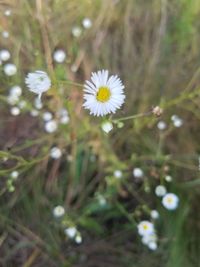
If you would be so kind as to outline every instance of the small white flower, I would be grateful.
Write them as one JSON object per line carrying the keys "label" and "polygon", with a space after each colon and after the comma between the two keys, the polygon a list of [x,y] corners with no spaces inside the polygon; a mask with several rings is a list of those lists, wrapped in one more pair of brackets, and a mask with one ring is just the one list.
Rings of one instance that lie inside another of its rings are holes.
{"label": "small white flower", "polygon": [[50,155],[53,159],[57,159],[61,157],[62,155],[62,151],[57,147],[53,147],[50,151]]}
{"label": "small white flower", "polygon": [[125,97],[124,92],[124,86],[121,81],[118,77],[117,75],[113,75],[108,78],[108,74],[110,73],[106,70],[102,70],[92,74],[91,78],[92,82],[88,81],[85,82],[84,89],[84,98],[85,102],[83,105],[84,108],[90,110],[90,114],[92,114],[95,116],[103,116],[111,113],[115,113],[117,109],[121,107],[124,102]]}
{"label": "small white flower", "polygon": [[157,237],[155,233],[153,233],[146,235],[142,236],[142,239],[141,240],[144,245],[147,245],[151,242],[157,242]]}
{"label": "small white flower", "polygon": [[81,28],[77,26],[74,26],[72,29],[72,34],[73,36],[78,38],[78,36],[79,38],[82,32]]}
{"label": "small white flower", "polygon": [[45,123],[45,128],[46,132],[51,133],[55,132],[57,130],[58,126],[56,121],[55,120],[51,120]]}
{"label": "small white flower", "polygon": [[20,113],[20,109],[17,107],[12,107],[10,110],[11,114],[14,116],[18,116]]}
{"label": "small white flower", "polygon": [[83,27],[86,29],[87,29],[91,28],[92,24],[92,21],[88,18],[84,18],[82,22]]}
{"label": "small white flower", "polygon": [[19,99],[19,97],[15,95],[10,94],[7,96],[7,100],[8,104],[12,105],[16,105],[18,103]]}
{"label": "small white flower", "polygon": [[159,197],[161,197],[165,195],[167,191],[165,187],[166,186],[160,185],[158,185],[155,189],[155,194]]}
{"label": "small white flower", "polygon": [[11,56],[9,51],[5,49],[4,49],[0,51],[0,60],[5,61],[9,60]]}
{"label": "small white flower", "polygon": [[10,16],[11,14],[11,10],[7,9],[6,11],[5,9],[4,15],[6,16]]}
{"label": "small white flower", "polygon": [[183,124],[183,120],[180,118],[178,118],[174,120],[173,123],[175,127],[180,128]]}
{"label": "small white flower", "polygon": [[13,171],[11,174],[11,178],[15,180],[18,178],[19,174],[19,172],[17,171]]}
{"label": "small white flower", "polygon": [[142,169],[140,168],[134,168],[133,171],[133,176],[137,178],[139,178],[143,177],[144,174]]}
{"label": "small white flower", "polygon": [[59,205],[55,207],[54,206],[53,213],[53,214],[55,218],[59,218],[63,216],[65,214],[65,210],[63,206]]}
{"label": "small white flower", "polygon": [[44,122],[45,121],[48,121],[52,119],[53,117],[52,113],[48,112],[44,112],[42,117],[43,117]]}
{"label": "small white flower", "polygon": [[18,104],[18,107],[21,109],[25,108],[27,106],[27,102],[25,100],[21,100]]}
{"label": "small white flower", "polygon": [[59,120],[61,124],[68,124],[69,120],[69,117],[68,112],[65,108],[61,108],[63,109],[60,109],[57,113]]}
{"label": "small white flower", "polygon": [[120,179],[122,178],[122,171],[120,170],[115,170],[114,173],[115,178]]}
{"label": "small white flower", "polygon": [[158,219],[159,218],[159,214],[157,210],[152,210],[150,214],[152,219]]}
{"label": "small white flower", "polygon": [[171,182],[172,181],[172,177],[170,175],[166,175],[165,178],[165,179],[167,182]]}
{"label": "small white flower", "polygon": [[148,247],[150,250],[154,250],[153,251],[157,249],[157,247],[158,247],[156,242],[150,242],[148,243]]}
{"label": "small white flower", "polygon": [[162,202],[163,206],[167,209],[170,210],[174,210],[178,207],[179,201],[179,200],[178,196],[173,193],[168,193],[163,197]]}
{"label": "small white flower", "polygon": [[38,94],[39,97],[41,97],[42,93],[43,93],[50,89],[51,85],[51,81],[49,77],[46,72],[38,70],[37,71],[30,73],[29,72],[26,78],[25,77],[25,82],[30,91],[34,92],[34,93]]}
{"label": "small white flower", "polygon": [[98,195],[97,198],[100,206],[105,206],[107,203],[107,201],[104,196],[100,195]]}
{"label": "small white flower", "polygon": [[149,235],[154,233],[154,226],[151,222],[147,221],[141,221],[138,225],[138,227],[137,225],[139,235],[144,236]]}
{"label": "small white flower", "polygon": [[37,97],[36,99],[35,97],[34,104],[35,108],[38,109],[42,109],[43,105],[41,99]]}
{"label": "small white flower", "polygon": [[76,235],[77,234],[77,230],[76,227],[68,227],[70,228],[66,228],[64,231],[65,233],[68,237],[73,239]]}
{"label": "small white flower", "polygon": [[4,68],[3,68],[6,75],[8,76],[12,76],[16,74],[17,70],[17,69],[16,65],[15,65],[11,63],[6,63],[8,64],[4,65]]}
{"label": "small white flower", "polygon": [[20,86],[16,85],[16,86],[11,87],[10,92],[9,90],[10,95],[17,96],[17,97],[21,96],[22,92],[22,88]]}
{"label": "small white flower", "polygon": [[77,236],[76,234],[75,241],[77,244],[83,243],[82,242],[82,238],[80,234],[78,234]]}
{"label": "small white flower", "polygon": [[69,116],[64,116],[60,118],[60,123],[63,124],[68,124],[69,120]]}
{"label": "small white flower", "polygon": [[113,124],[111,122],[107,121],[105,122],[103,122],[101,126],[102,130],[106,133],[109,133],[113,128]]}
{"label": "small white flower", "polygon": [[160,130],[165,130],[167,128],[167,124],[163,121],[159,121],[157,125],[157,128]]}
{"label": "small white flower", "polygon": [[3,31],[2,33],[2,37],[6,39],[9,37],[9,32],[7,31]]}
{"label": "small white flower", "polygon": [[58,63],[63,63],[66,57],[66,55],[65,51],[61,50],[63,49],[59,49],[55,51],[53,55],[54,62],[55,61]]}
{"label": "small white flower", "polygon": [[37,117],[39,115],[39,111],[34,109],[33,109],[30,111],[30,115],[33,117]]}

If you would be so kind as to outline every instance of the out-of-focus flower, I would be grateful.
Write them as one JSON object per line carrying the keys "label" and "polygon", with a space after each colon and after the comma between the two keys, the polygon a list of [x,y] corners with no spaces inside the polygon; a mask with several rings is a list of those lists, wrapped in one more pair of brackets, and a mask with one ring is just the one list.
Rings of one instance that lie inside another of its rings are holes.
{"label": "out-of-focus flower", "polygon": [[9,60],[11,56],[9,51],[5,49],[4,49],[0,51],[0,60],[5,61]]}
{"label": "out-of-focus flower", "polygon": [[125,97],[124,92],[124,86],[121,81],[118,77],[117,75],[113,75],[108,78],[108,76],[109,72],[106,70],[102,70],[92,74],[91,78],[92,82],[88,81],[85,82],[84,89],[84,98],[85,102],[82,106],[86,109],[89,109],[91,114],[95,116],[103,116],[111,113],[115,113],[117,109],[121,107],[124,102]]}
{"label": "out-of-focus flower", "polygon": [[77,38],[81,36],[80,35],[82,34],[82,29],[78,26],[74,26],[72,29],[72,35]]}
{"label": "out-of-focus flower", "polygon": [[65,51],[61,50],[63,49],[59,49],[55,51],[53,55],[54,62],[55,61],[58,63],[63,63],[66,57],[66,55]]}
{"label": "out-of-focus flower", "polygon": [[13,107],[10,109],[11,115],[16,116],[18,116],[20,113],[20,109],[17,107]]}
{"label": "out-of-focus flower", "polygon": [[8,76],[12,76],[16,74],[17,70],[17,69],[16,65],[15,65],[11,63],[7,63],[6,65],[5,63],[3,70],[4,68],[4,73]]}
{"label": "out-of-focus flower", "polygon": [[179,201],[179,200],[178,196],[173,193],[168,193],[163,197],[162,202],[163,206],[167,209],[170,210],[174,210],[178,207]]}
{"label": "out-of-focus flower", "polygon": [[144,236],[146,236],[154,233],[154,226],[151,222],[147,221],[141,221],[138,225],[138,227],[137,225],[139,235]]}
{"label": "out-of-focus flower", "polygon": [[86,29],[87,29],[91,28],[92,24],[92,21],[88,18],[84,18],[82,22],[83,27]]}
{"label": "out-of-focus flower", "polygon": [[10,92],[10,95],[13,95],[18,97],[21,96],[22,92],[22,88],[19,86],[18,85],[11,87],[11,88],[9,92]]}
{"label": "out-of-focus flower", "polygon": [[27,106],[27,102],[24,100],[22,100],[18,102],[18,107],[21,109],[25,108]]}
{"label": "out-of-focus flower", "polygon": [[133,176],[137,178],[142,178],[144,174],[142,169],[140,168],[134,168],[133,171]]}
{"label": "out-of-focus flower", "polygon": [[57,112],[57,113],[59,121],[61,124],[68,124],[69,120],[70,120],[69,117],[68,111],[64,108],[63,108],[61,109]]}
{"label": "out-of-focus flower", "polygon": [[82,238],[80,234],[81,233],[77,234],[75,238],[75,241],[77,244],[81,244],[82,242]]}
{"label": "out-of-focus flower", "polygon": [[176,115],[172,115],[171,119],[175,127],[179,128],[180,127],[183,125],[183,121],[180,117]]}
{"label": "out-of-focus flower", "polygon": [[163,121],[159,121],[157,125],[157,128],[160,130],[165,130],[167,128],[167,124]]}
{"label": "out-of-focus flower", "polygon": [[155,194],[159,197],[160,197],[164,196],[167,192],[167,191],[165,187],[166,186],[160,185],[158,185],[155,189]]}
{"label": "out-of-focus flower", "polygon": [[120,170],[115,170],[114,173],[114,177],[118,179],[121,179],[122,177],[122,171]]}
{"label": "out-of-focus flower", "polygon": [[62,151],[57,147],[53,147],[50,151],[50,155],[53,159],[57,159],[61,157],[62,155]]}
{"label": "out-of-focus flower", "polygon": [[76,236],[77,232],[77,231],[76,227],[68,227],[70,228],[66,228],[64,231],[67,236],[72,239]]}
{"label": "out-of-focus flower", "polygon": [[111,122],[107,121],[105,123],[104,121],[101,125],[102,130],[106,133],[109,133],[113,128],[113,124]]}
{"label": "out-of-focus flower", "polygon": [[152,219],[158,219],[159,218],[159,214],[157,210],[151,210],[151,213],[150,214]]}
{"label": "out-of-focus flower", "polygon": [[160,117],[162,115],[163,111],[159,106],[154,107],[152,110],[152,112],[155,116]]}
{"label": "out-of-focus flower", "polygon": [[26,78],[25,77],[25,82],[30,91],[34,92],[34,93],[38,94],[39,97],[41,97],[42,93],[43,93],[49,90],[51,86],[51,81],[49,77],[46,72],[38,70],[37,71],[30,73],[29,72]]}
{"label": "out-of-focus flower", "polygon": [[63,216],[65,214],[65,210],[63,206],[59,205],[55,207],[54,206],[53,213],[53,214],[55,218],[59,218]]}
{"label": "out-of-focus flower", "polygon": [[158,249],[156,248],[158,247],[156,242],[150,241],[152,242],[149,242],[147,246],[148,246],[149,249],[154,251],[154,250]]}
{"label": "out-of-focus flower", "polygon": [[42,109],[43,105],[41,99],[37,97],[36,99],[35,97],[34,104],[35,108],[38,109]]}
{"label": "out-of-focus flower", "polygon": [[11,11],[12,10],[9,9],[5,10],[4,15],[6,16],[10,16],[11,15]]}
{"label": "out-of-focus flower", "polygon": [[39,115],[39,111],[35,109],[33,109],[30,111],[30,115],[33,117],[37,117]]}
{"label": "out-of-focus flower", "polygon": [[170,175],[166,175],[165,177],[165,181],[170,182],[172,181],[172,177]]}
{"label": "out-of-focus flower", "polygon": [[55,132],[57,130],[58,126],[56,121],[55,120],[51,120],[45,123],[45,128],[46,132],[51,133]]}
{"label": "out-of-focus flower", "polygon": [[14,181],[15,180],[18,178],[19,174],[19,172],[18,171],[14,171],[12,172],[11,173],[11,177]]}
{"label": "out-of-focus flower", "polygon": [[2,33],[2,37],[6,39],[9,37],[9,32],[7,31],[3,31]]}
{"label": "out-of-focus flower", "polygon": [[44,121],[48,121],[52,119],[53,117],[52,113],[50,112],[44,112],[42,116]]}

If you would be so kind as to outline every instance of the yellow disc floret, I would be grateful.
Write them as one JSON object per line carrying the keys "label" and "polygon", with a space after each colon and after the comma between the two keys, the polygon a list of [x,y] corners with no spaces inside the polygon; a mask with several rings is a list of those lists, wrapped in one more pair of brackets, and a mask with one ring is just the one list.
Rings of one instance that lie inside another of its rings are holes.
{"label": "yellow disc floret", "polygon": [[97,94],[96,93],[96,98],[99,102],[103,102],[103,103],[108,101],[110,99],[111,93],[109,88],[105,86],[105,87],[103,86],[99,88]]}

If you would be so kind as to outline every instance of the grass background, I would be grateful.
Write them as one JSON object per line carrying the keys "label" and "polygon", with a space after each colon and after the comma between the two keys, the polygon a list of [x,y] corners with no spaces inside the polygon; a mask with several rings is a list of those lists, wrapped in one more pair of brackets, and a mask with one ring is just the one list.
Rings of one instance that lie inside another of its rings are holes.
{"label": "grass background", "polygon": [[[63,266],[106,267],[117,266],[138,267],[142,266],[191,267],[200,266],[199,168],[199,112],[200,54],[199,50],[200,36],[200,2],[196,0],[119,0],[67,0],[41,1],[12,0],[14,1],[0,1],[0,31],[8,30],[11,36],[7,39],[0,38],[0,47],[8,49],[12,52],[12,61],[18,66],[18,75],[10,79],[0,72],[1,85],[0,128],[1,185],[0,194],[0,266],[16,266]],[[148,111],[155,105],[161,105],[164,110],[162,118],[169,125],[165,133],[160,133],[156,126],[158,119],[152,116],[138,119],[125,121],[122,128],[115,128],[109,135],[105,135],[100,128],[101,120],[89,116],[82,108],[82,88],[65,82],[69,80],[83,84],[93,70],[105,69],[120,76],[126,87],[126,103],[114,118],[119,118]],[[27,73],[37,69],[46,70],[51,76],[54,85],[44,98],[44,110],[49,110],[55,113],[61,107],[66,107],[70,115],[70,125],[59,127],[59,131],[51,135],[44,132],[41,118],[32,118],[27,114],[33,103],[33,97],[24,86],[24,78]],[[157,208],[161,215],[156,226],[159,238],[159,249],[152,253],[142,245],[137,234],[136,224],[143,218],[147,218],[148,211],[153,208]],[[29,104],[27,110],[17,117],[11,117],[5,98],[9,87],[16,83],[23,87],[23,96]],[[180,197],[180,205],[176,212],[171,213],[163,208],[154,194],[154,188],[159,183],[164,184]],[[62,227],[71,220],[77,225],[83,237],[83,244],[76,245],[65,238]],[[84,17],[91,18],[93,25],[91,29],[85,30],[79,38],[74,38],[71,33],[73,27],[81,24]],[[52,60],[52,54],[58,47],[67,51],[67,59],[65,65],[55,64]],[[67,217],[61,222],[55,220],[52,215],[52,208],[59,204],[65,206]],[[15,183],[15,192],[9,193],[7,183],[11,171],[16,169],[20,172],[20,177]],[[56,143],[65,152],[61,159],[54,161],[49,157],[49,150]],[[145,180],[141,183],[136,183],[132,175],[132,169],[138,166],[145,171]],[[177,114],[185,120],[182,128],[174,128],[170,123],[171,114]],[[122,169],[124,178],[120,183],[112,176],[115,169]],[[108,202],[106,208],[99,207],[97,200],[99,194],[104,195]],[[173,178],[173,182],[169,184],[164,181],[165,174],[170,174]],[[4,11],[9,8],[13,12],[9,18],[3,15]],[[72,66],[76,66],[77,72],[70,71]]]}

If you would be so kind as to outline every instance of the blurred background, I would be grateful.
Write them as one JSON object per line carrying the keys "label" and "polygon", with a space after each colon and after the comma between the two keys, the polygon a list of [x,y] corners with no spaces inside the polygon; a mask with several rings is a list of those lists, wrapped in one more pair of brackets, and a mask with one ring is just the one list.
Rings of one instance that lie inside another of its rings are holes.
{"label": "blurred background", "polygon": [[[5,267],[59,267],[142,267],[146,266],[187,267],[200,267],[200,178],[199,113],[200,73],[200,0],[21,0],[1,0],[0,5],[0,186],[0,266]],[[125,87],[126,100],[121,110],[112,116],[104,118],[95,118],[82,108],[83,98],[83,85],[86,79],[90,80],[91,72],[107,69],[110,74],[117,74],[122,80]],[[42,102],[27,88],[24,81],[27,73],[39,70],[47,72],[52,82],[52,88],[42,96]],[[138,233],[138,225],[144,220],[152,223],[155,228],[154,236],[149,242]],[[172,211],[163,202],[165,193],[173,193],[179,200]],[[149,114],[156,105],[163,109],[161,116]],[[148,113],[147,116],[127,119],[129,116]],[[110,129],[104,123],[109,123]]]}

